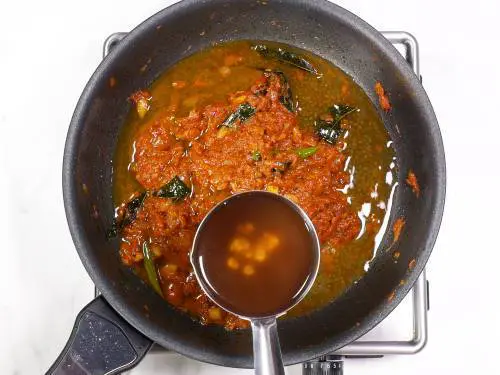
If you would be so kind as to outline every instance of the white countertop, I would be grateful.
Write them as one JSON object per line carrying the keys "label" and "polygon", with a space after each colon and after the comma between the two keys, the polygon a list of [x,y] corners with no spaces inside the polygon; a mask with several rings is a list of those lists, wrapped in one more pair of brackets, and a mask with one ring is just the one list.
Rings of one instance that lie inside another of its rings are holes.
{"label": "white countertop", "polygon": [[[101,59],[103,39],[114,31],[127,31],[173,1],[68,1],[46,0],[42,1],[10,1],[2,4],[0,12],[0,193],[1,201],[0,228],[2,270],[0,274],[0,374],[30,375],[44,373],[59,353],[71,330],[76,314],[93,296],[92,284],[78,258],[67,228],[61,193],[61,169],[63,148],[67,129],[75,104],[86,82]],[[428,277],[431,283],[431,309],[429,315],[429,343],[418,355],[368,360],[347,360],[345,374],[470,374],[493,374],[499,372],[494,363],[500,337],[499,298],[500,246],[496,238],[500,208],[500,122],[497,115],[500,102],[500,73],[498,48],[500,3],[494,0],[468,2],[464,6],[459,2],[378,0],[343,0],[337,2],[381,30],[406,30],[414,34],[420,43],[421,67],[424,85],[435,108],[444,138],[448,171],[448,189],[445,215],[440,234],[428,267]],[[135,375],[156,374],[240,374],[253,372],[208,366],[173,354],[150,355],[131,373]],[[300,368],[296,366],[287,371],[291,374],[300,374]]]}

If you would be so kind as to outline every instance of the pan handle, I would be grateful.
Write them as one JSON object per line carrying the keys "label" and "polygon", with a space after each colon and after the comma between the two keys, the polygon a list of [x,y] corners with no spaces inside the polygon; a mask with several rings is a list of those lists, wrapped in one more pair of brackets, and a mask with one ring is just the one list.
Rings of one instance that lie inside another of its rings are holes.
{"label": "pan handle", "polygon": [[57,359],[45,375],[109,375],[118,374],[137,365],[152,346],[153,342],[138,331],[117,314],[101,295],[82,309],[76,319],[74,327],[66,345]]}

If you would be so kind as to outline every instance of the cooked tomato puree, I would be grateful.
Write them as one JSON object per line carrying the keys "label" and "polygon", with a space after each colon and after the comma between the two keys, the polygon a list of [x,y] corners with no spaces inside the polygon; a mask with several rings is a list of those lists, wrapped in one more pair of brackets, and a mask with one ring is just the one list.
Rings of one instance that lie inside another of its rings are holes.
{"label": "cooked tomato puree", "polygon": [[[264,189],[283,195],[299,204],[307,213],[316,227],[322,246],[320,273],[311,292],[289,315],[301,315],[329,303],[364,272],[365,264],[372,258],[392,187],[395,162],[390,140],[374,106],[362,90],[350,77],[328,62],[307,52],[267,42],[266,47],[294,52],[312,64],[318,73],[313,73],[283,60],[282,55],[266,56],[252,48],[257,42],[241,41],[216,46],[194,54],[169,69],[149,88],[141,88],[140,95],[131,93],[131,112],[121,134],[114,162],[114,195],[117,206],[117,219],[124,217],[128,201],[141,196],[135,215],[123,225],[118,234],[121,238],[120,254],[124,263],[133,267],[141,277],[148,281],[144,258],[144,242],[151,253],[163,297],[170,303],[200,319],[204,323],[218,323],[229,329],[248,326],[246,322],[224,312],[209,301],[198,286],[189,262],[189,252],[196,229],[206,213],[219,201],[237,192]],[[328,126],[321,137],[318,129],[321,124]],[[337,112],[329,109],[337,104]]]}

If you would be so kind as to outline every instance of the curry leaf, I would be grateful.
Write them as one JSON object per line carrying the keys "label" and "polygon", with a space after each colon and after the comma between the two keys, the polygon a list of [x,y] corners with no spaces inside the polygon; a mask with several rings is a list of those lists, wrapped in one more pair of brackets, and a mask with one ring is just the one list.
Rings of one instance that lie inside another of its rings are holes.
{"label": "curry leaf", "polygon": [[119,232],[118,224],[116,219],[113,219],[113,221],[111,227],[111,228],[106,231],[106,237],[108,240],[117,236]]}
{"label": "curry leaf", "polygon": [[252,152],[251,157],[253,161],[259,161],[263,158],[262,157],[261,153],[257,150]]}
{"label": "curry leaf", "polygon": [[252,116],[253,116],[256,110],[255,109],[255,108],[248,103],[245,102],[240,105],[238,109],[240,121],[243,122],[247,120]]}
{"label": "curry leaf", "polygon": [[329,108],[329,112],[331,113],[334,118],[334,122],[340,122],[340,120],[351,113],[359,111],[359,109],[346,105],[340,104],[341,105],[335,104],[333,106]]}
{"label": "curry leaf", "polygon": [[144,242],[142,247],[144,258],[144,265],[147,275],[149,281],[154,290],[161,296],[163,296],[161,288],[159,283],[158,276],[156,268],[152,254],[146,242]]}
{"label": "curry leaf", "polygon": [[272,48],[262,44],[252,47],[257,52],[262,56],[269,59],[275,59],[284,63],[286,63],[313,74],[318,74],[318,72],[314,66],[311,63],[301,56],[295,53],[285,50],[281,48]]}
{"label": "curry leaf", "polygon": [[[259,70],[262,70],[267,80],[267,84],[265,87],[265,93],[267,93],[267,88],[270,84],[270,80],[274,77],[279,80],[280,86],[279,101],[291,112],[295,112],[295,104],[294,104],[292,91],[288,80],[283,72],[278,70],[275,70],[259,68]],[[259,92],[264,92],[262,88],[259,88]]]}
{"label": "curry leaf", "polygon": [[318,137],[322,139],[328,143],[334,145],[341,134],[342,130],[340,126],[340,122],[335,122],[323,120],[320,119],[315,121],[315,131]]}
{"label": "curry leaf", "polygon": [[325,120],[319,119],[315,121],[315,131],[318,137],[333,145],[338,139],[342,133],[341,120],[348,115],[353,113],[359,111],[359,109],[346,105],[340,104],[335,104],[328,109],[333,118],[332,120]]}
{"label": "curry leaf", "polygon": [[242,122],[246,121],[255,114],[256,110],[253,106],[246,102],[244,102],[238,106],[236,110],[229,115],[220,126],[233,127],[234,123],[238,120]]}
{"label": "curry leaf", "polygon": [[295,107],[291,88],[287,79],[283,72],[275,72],[276,73],[280,80],[281,92],[280,91],[279,101],[291,112],[295,112]]}
{"label": "curry leaf", "polygon": [[315,146],[313,147],[301,148],[296,150],[295,153],[300,157],[303,159],[307,158],[307,157],[311,156],[317,152],[318,148]]}
{"label": "curry leaf", "polygon": [[132,223],[136,219],[138,211],[139,211],[143,204],[147,195],[147,192],[143,192],[138,196],[129,201],[126,205],[123,215],[119,218],[114,218],[111,228],[107,231],[106,235],[108,239],[117,236],[120,231],[126,226]]}
{"label": "curry leaf", "polygon": [[176,176],[165,185],[153,194],[159,197],[166,198],[172,198],[176,202],[180,201],[191,193],[191,189],[177,176]]}

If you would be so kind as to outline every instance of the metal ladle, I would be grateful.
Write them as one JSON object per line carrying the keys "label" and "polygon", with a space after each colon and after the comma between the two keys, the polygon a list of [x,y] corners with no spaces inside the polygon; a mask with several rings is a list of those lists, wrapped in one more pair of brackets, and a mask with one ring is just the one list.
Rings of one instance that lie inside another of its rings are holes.
{"label": "metal ladle", "polygon": [[285,203],[290,206],[303,221],[312,240],[312,271],[304,281],[301,289],[290,305],[285,307],[271,315],[262,317],[236,315],[251,322],[253,341],[254,362],[255,374],[260,375],[279,375],[284,374],[284,369],[278,335],[276,318],[284,314],[298,303],[308,292],[312,286],[316,277],[319,268],[320,252],[320,245],[318,237],[313,224],[305,212],[296,204],[292,201],[280,195],[264,191],[250,191],[231,196],[214,207],[206,216],[200,224],[194,238],[190,259],[193,266],[194,272],[201,287],[210,299],[219,306],[230,313],[235,313],[217,299],[217,293],[206,279],[206,274],[202,271],[202,267],[198,253],[200,246],[200,234],[206,225],[211,219],[213,213],[217,210],[224,209],[232,199],[242,199],[262,194]]}

